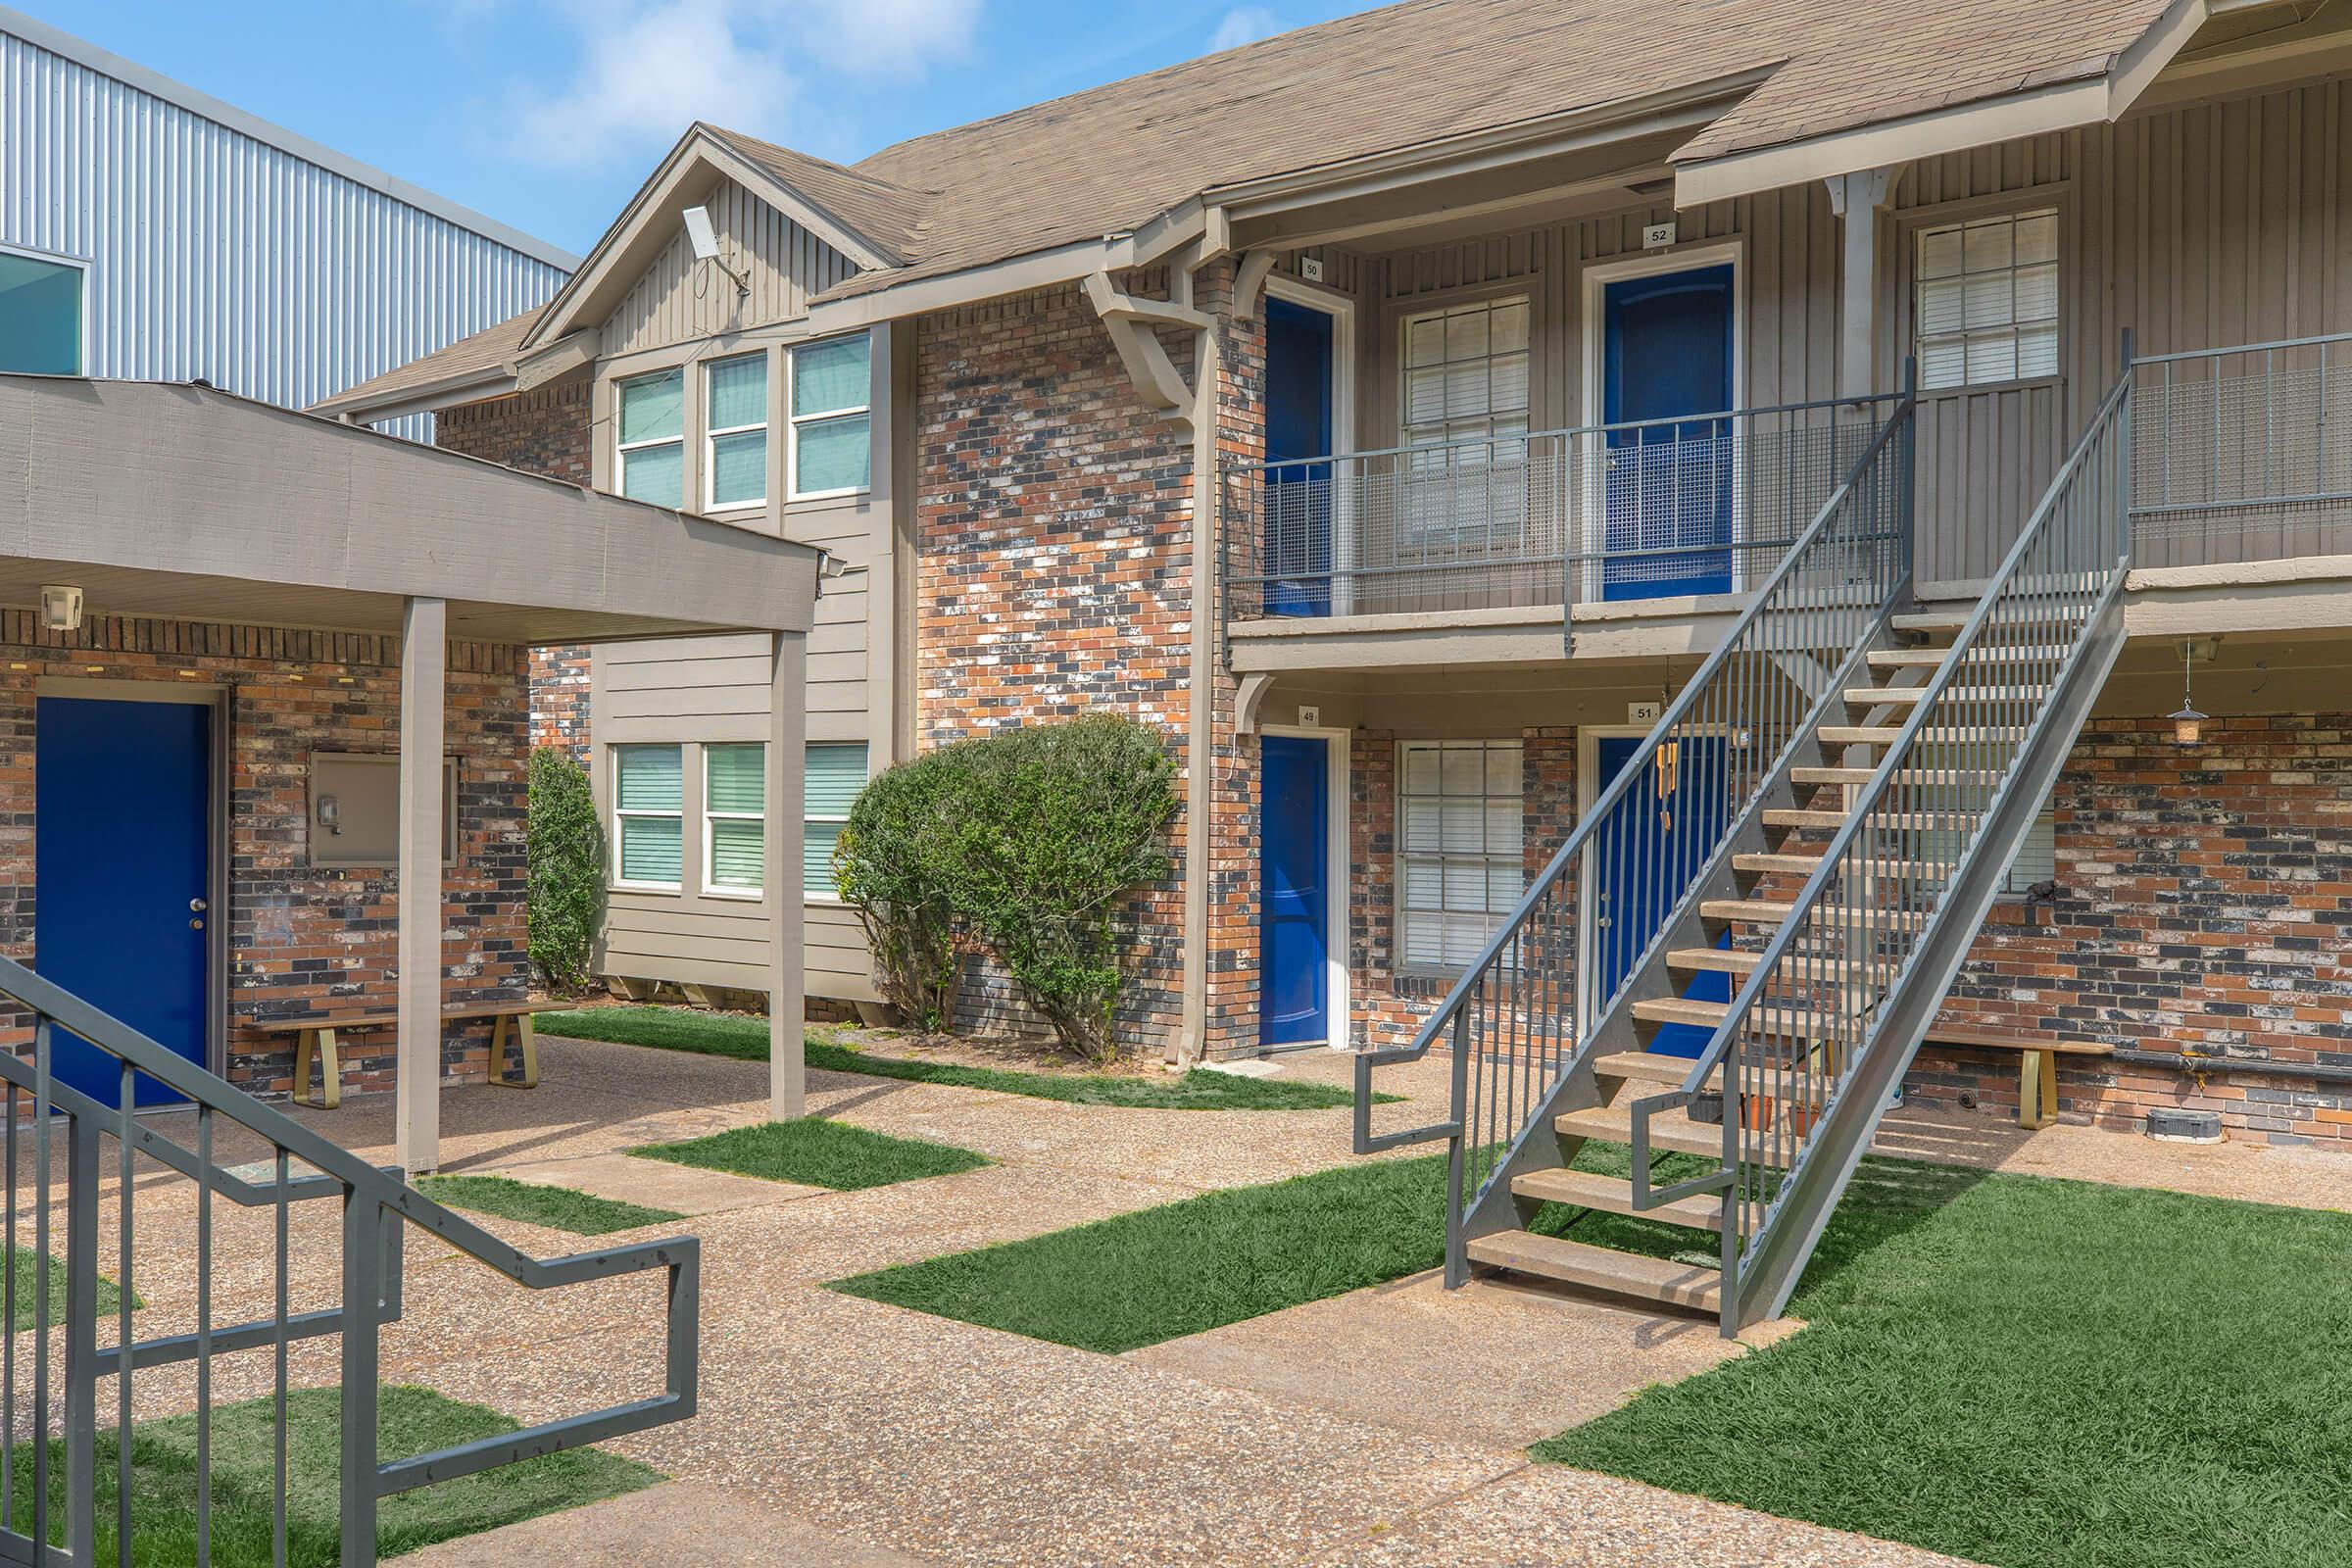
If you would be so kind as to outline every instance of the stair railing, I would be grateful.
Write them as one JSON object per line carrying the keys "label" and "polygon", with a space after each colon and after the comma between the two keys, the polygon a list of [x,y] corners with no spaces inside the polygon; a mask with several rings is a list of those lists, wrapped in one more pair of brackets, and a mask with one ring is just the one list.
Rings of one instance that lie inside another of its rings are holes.
{"label": "stair railing", "polygon": [[2122,645],[2121,598],[2130,561],[2130,375],[2103,400],[1838,829],[1680,1090],[1634,1103],[1638,1130],[1659,1109],[1692,1104],[1720,1072],[1726,1209],[1722,1234],[1724,1333],[1780,1312],[1956,973]]}
{"label": "stair railing", "polygon": [[[1571,1065],[1629,1001],[1654,956],[1725,871],[1740,831],[1804,745],[1892,611],[1909,598],[1911,563],[1913,394],[1908,370],[1904,390],[1851,404],[1874,421],[1867,440],[1805,528],[1691,679],[1674,697],[1643,742],[1689,801],[1722,802],[1726,827],[1719,837],[1634,832],[1619,810],[1646,771],[1630,765],[1605,787],[1408,1046],[1361,1053],[1355,1060],[1354,1150],[1363,1154],[1441,1139],[1448,1144],[1447,1283],[1467,1279],[1466,1224],[1477,1201],[1503,1179]],[[1423,1058],[1440,1042],[1451,1048],[1449,1112],[1445,1121],[1376,1136],[1369,1125],[1375,1068]],[[1672,910],[1651,935],[1604,913],[1633,885],[1653,889]],[[1589,941],[1578,941],[1588,901],[1597,910]]]}
{"label": "stair railing", "polygon": [[[135,1537],[131,1430],[135,1376],[152,1368],[194,1363],[194,1562],[213,1558],[213,1365],[218,1356],[248,1350],[271,1354],[274,1438],[273,1562],[287,1563],[289,1347],[325,1336],[340,1339],[340,1563],[353,1568],[377,1562],[376,1505],[384,1495],[691,1417],[698,1396],[699,1241],[684,1236],[535,1260],[406,1184],[398,1171],[379,1169],[13,960],[0,957],[0,992],[31,1025],[32,1052],[0,1051],[7,1107],[5,1222],[11,1250],[30,1240],[33,1301],[21,1304],[17,1268],[0,1275],[0,1316],[34,1318],[25,1353],[11,1333],[0,1347],[0,1561],[93,1565],[98,1559],[95,1492],[100,1381],[113,1377],[116,1479],[113,1560],[126,1566],[159,1548]],[[666,1372],[661,1393],[467,1444],[383,1463],[376,1446],[380,1327],[401,1317],[402,1236],[409,1223],[531,1291],[655,1270],[663,1274]],[[131,1309],[144,1273],[136,1221],[140,1155],[196,1183],[194,1332],[134,1342]],[[272,1216],[271,1309],[249,1322],[216,1323],[214,1197]],[[292,1204],[340,1200],[340,1281],[334,1306],[292,1309]],[[104,1139],[112,1138],[117,1220],[115,1344],[97,1345]],[[55,1054],[70,1033],[119,1072],[120,1104],[110,1106],[57,1077]],[[193,1102],[192,1149],[133,1113],[143,1079]],[[55,1154],[63,1143],[64,1314],[52,1323]],[[266,1158],[223,1165],[217,1145],[224,1134],[250,1153],[258,1138]],[[51,1442],[61,1448],[62,1486],[52,1486]]]}

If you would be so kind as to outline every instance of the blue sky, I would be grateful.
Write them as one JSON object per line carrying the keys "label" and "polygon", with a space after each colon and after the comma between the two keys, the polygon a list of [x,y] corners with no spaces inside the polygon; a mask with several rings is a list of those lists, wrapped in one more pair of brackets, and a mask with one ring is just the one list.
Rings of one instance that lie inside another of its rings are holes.
{"label": "blue sky", "polygon": [[10,0],[18,9],[209,93],[575,252],[585,252],[687,122],[700,117],[846,163],[907,136],[974,120],[1357,9],[1370,0],[312,0],[308,3],[188,4],[186,0]]}

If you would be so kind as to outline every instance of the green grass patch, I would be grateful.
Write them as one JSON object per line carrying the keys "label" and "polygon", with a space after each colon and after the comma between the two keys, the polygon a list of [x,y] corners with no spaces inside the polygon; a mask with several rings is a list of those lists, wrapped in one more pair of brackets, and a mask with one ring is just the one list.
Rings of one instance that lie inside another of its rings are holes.
{"label": "green grass patch", "polygon": [[[36,1304],[40,1296],[38,1270],[40,1253],[34,1249],[17,1247],[9,1250],[15,1307],[10,1324],[10,1332],[22,1332],[38,1327],[38,1319],[44,1315],[52,1327],[66,1322],[68,1284],[65,1258],[52,1253],[50,1260],[47,1314],[36,1313]],[[102,1273],[96,1279],[97,1315],[103,1318],[118,1313],[122,1298],[116,1282]],[[131,1305],[136,1309],[146,1304],[134,1293]]]}
{"label": "green grass patch", "polygon": [[1445,1159],[1426,1157],[1348,1165],[1263,1186],[1225,1190],[1051,1234],[834,1281],[841,1292],[1087,1349],[1115,1353],[1399,1277],[1442,1262]]}
{"label": "green grass patch", "polygon": [[[1648,1390],[1624,1408],[1536,1446],[1536,1456],[2011,1568],[2262,1568],[2345,1561],[2352,1466],[2352,1215],[1872,1159],[1859,1171],[1788,1310],[1811,1325],[1795,1337],[1697,1377]],[[1666,1252],[1689,1236],[1614,1216],[1592,1216],[1577,1237]]]}
{"label": "green grass patch", "polygon": [[644,1157],[771,1180],[850,1191],[969,1170],[993,1163],[986,1156],[961,1148],[878,1134],[850,1124],[813,1117],[772,1121],[677,1143],[640,1147],[629,1152]]}
{"label": "green grass patch", "polygon": [[602,1235],[684,1219],[676,1212],[604,1198],[565,1188],[522,1182],[493,1175],[427,1175],[415,1184],[429,1197],[451,1206],[521,1221],[581,1235]]}
{"label": "green grass patch", "polygon": [[[645,1465],[592,1448],[564,1451],[386,1497],[378,1505],[377,1552],[385,1558],[514,1522],[640,1489],[664,1478]],[[212,1559],[217,1568],[264,1568],[272,1562],[273,1401],[267,1396],[217,1409],[212,1422],[213,1492]],[[175,1568],[196,1561],[196,1420],[192,1414],[136,1424],[131,1437],[132,1562],[146,1568]],[[289,1568],[330,1568],[339,1561],[339,1390],[294,1390],[289,1396],[287,1534]],[[379,1454],[388,1461],[515,1430],[518,1424],[486,1407],[456,1401],[420,1388],[386,1385],[379,1394]],[[112,1430],[97,1434],[97,1561],[117,1561],[117,1436]],[[32,1455],[28,1444],[15,1449],[16,1529],[31,1530]],[[64,1505],[63,1444],[50,1443],[52,1539]]]}
{"label": "green grass patch", "polygon": [[[1149,1079],[1091,1073],[1053,1074],[933,1062],[874,1054],[809,1031],[805,1057],[810,1068],[998,1092],[1073,1102],[1137,1108],[1284,1110],[1331,1108],[1352,1104],[1351,1091],[1324,1084],[1249,1078],[1209,1069]],[[537,1032],[764,1062],[769,1051],[767,1024],[760,1018],[644,1005],[592,1008],[537,1015]],[[1379,1102],[1392,1102],[1403,1097],[1381,1095]]]}

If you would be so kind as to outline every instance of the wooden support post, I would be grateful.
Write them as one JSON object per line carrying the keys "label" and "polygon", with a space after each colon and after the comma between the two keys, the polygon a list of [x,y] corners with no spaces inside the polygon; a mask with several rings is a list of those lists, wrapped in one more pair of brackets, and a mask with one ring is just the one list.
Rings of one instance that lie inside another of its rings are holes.
{"label": "wooden support post", "polygon": [[1833,208],[1842,221],[1841,302],[1839,319],[1838,393],[1842,398],[1862,398],[1877,390],[1879,314],[1880,225],[1902,165],[1897,164],[1829,176],[1827,180]]}
{"label": "wooden support post", "polygon": [[770,700],[765,774],[763,883],[765,911],[769,922],[770,1116],[778,1120],[796,1119],[806,1113],[804,1015],[806,980],[804,929],[805,898],[800,872],[805,822],[804,779],[806,739],[806,640],[804,634],[779,632],[772,635]]}
{"label": "wooden support post", "polygon": [[444,723],[447,648],[447,605],[442,599],[415,597],[406,602],[402,639],[399,742],[398,951],[396,1159],[411,1176],[437,1169],[442,1008],[442,861],[444,831]]}

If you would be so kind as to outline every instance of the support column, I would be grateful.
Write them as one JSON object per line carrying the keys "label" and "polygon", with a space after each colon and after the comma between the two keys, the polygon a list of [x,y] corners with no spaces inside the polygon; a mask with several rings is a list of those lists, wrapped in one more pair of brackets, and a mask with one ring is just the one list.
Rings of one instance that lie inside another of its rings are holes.
{"label": "support column", "polygon": [[442,599],[412,597],[405,605],[401,657],[399,744],[398,953],[396,1140],[398,1164],[412,1176],[437,1169],[442,1006],[442,899],[447,607]]}
{"label": "support column", "polygon": [[802,843],[805,829],[806,639],[803,634],[778,632],[772,636],[769,718],[765,754],[763,894],[769,927],[770,1117],[781,1121],[806,1114],[804,1017],[806,1001],[805,900],[800,873]]}
{"label": "support column", "polygon": [[1833,208],[1841,220],[1842,240],[1838,395],[1843,398],[1862,398],[1877,390],[1879,359],[1879,233],[1882,218],[1903,166],[1894,164],[1826,177]]}

